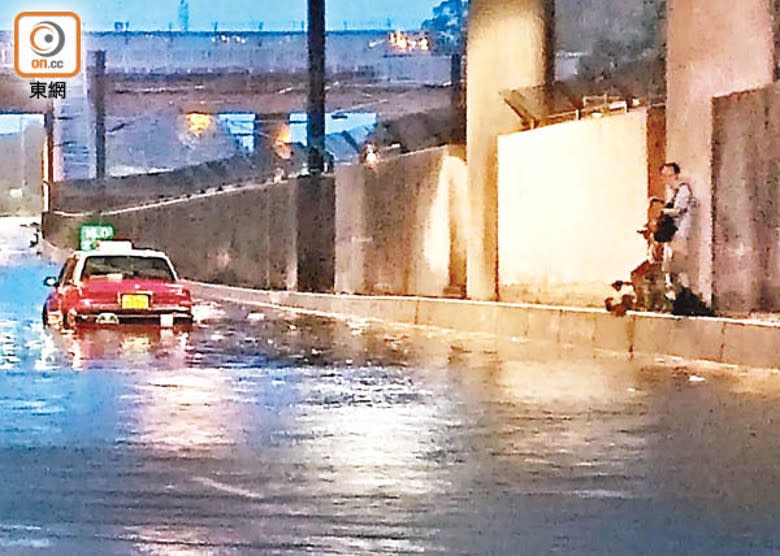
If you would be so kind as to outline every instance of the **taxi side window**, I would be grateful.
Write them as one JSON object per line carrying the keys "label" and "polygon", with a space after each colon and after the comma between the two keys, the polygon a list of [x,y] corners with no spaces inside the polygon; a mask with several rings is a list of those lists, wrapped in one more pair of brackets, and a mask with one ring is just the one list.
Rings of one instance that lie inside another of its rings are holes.
{"label": "taxi side window", "polygon": [[63,268],[58,279],[59,284],[62,285],[72,282],[73,277],[73,273],[75,269],[76,263],[76,258],[70,258],[66,263]]}

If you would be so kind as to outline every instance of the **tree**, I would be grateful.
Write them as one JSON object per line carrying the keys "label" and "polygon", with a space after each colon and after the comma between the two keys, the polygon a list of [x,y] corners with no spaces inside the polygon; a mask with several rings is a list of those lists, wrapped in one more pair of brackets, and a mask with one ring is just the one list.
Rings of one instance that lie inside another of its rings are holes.
{"label": "tree", "polygon": [[595,42],[592,53],[580,61],[580,75],[590,79],[608,76],[621,67],[637,62],[650,59],[664,60],[666,47],[665,23],[666,19],[666,0],[641,0],[641,9],[636,20],[631,26],[631,30],[609,29],[601,29],[601,37]]}
{"label": "tree", "polygon": [[450,54],[460,52],[464,43],[467,22],[468,0],[443,0],[433,9],[433,17],[423,22],[422,29],[429,32],[433,41],[434,52],[438,54]]}

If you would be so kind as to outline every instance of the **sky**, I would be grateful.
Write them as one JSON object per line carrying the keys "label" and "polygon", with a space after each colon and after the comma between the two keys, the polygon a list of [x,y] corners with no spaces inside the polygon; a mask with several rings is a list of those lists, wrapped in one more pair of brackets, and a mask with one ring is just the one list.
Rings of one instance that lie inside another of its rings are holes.
{"label": "sky", "polygon": [[[39,9],[49,11],[76,11],[81,17],[86,31],[113,29],[113,21],[130,21],[130,30],[167,30],[170,22],[178,29],[178,0],[0,0],[0,29],[11,30],[15,15],[21,11],[32,11]],[[214,22],[218,22],[220,30],[255,30],[262,21],[264,30],[282,30],[299,29],[306,16],[307,0],[189,0],[190,30],[211,30]],[[389,19],[395,29],[417,29],[423,20],[432,16],[433,7],[441,0],[326,0],[328,29],[348,29],[387,28]]]}

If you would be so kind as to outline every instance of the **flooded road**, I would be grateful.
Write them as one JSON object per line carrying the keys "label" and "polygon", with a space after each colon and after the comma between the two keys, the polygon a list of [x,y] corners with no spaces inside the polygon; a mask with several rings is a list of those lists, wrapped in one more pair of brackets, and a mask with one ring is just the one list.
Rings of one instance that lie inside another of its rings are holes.
{"label": "flooded road", "polygon": [[27,250],[30,231],[6,220],[0,272],[0,554],[372,554],[381,553],[508,554],[771,554],[780,552],[780,439],[780,375],[601,359],[586,354],[427,329],[325,319],[280,311],[200,302],[197,323],[189,333],[165,333],[155,329],[105,330],[76,335],[44,331],[39,309],[46,292],[40,281],[57,270]]}

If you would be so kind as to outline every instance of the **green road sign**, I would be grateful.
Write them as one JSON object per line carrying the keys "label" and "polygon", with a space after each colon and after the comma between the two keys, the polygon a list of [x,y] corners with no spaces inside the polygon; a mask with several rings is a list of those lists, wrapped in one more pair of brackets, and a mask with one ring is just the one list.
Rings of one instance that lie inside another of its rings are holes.
{"label": "green road sign", "polygon": [[115,237],[115,229],[113,225],[109,224],[85,224],[80,227],[79,242],[79,248],[83,251],[88,251],[96,249],[99,241],[110,240]]}

